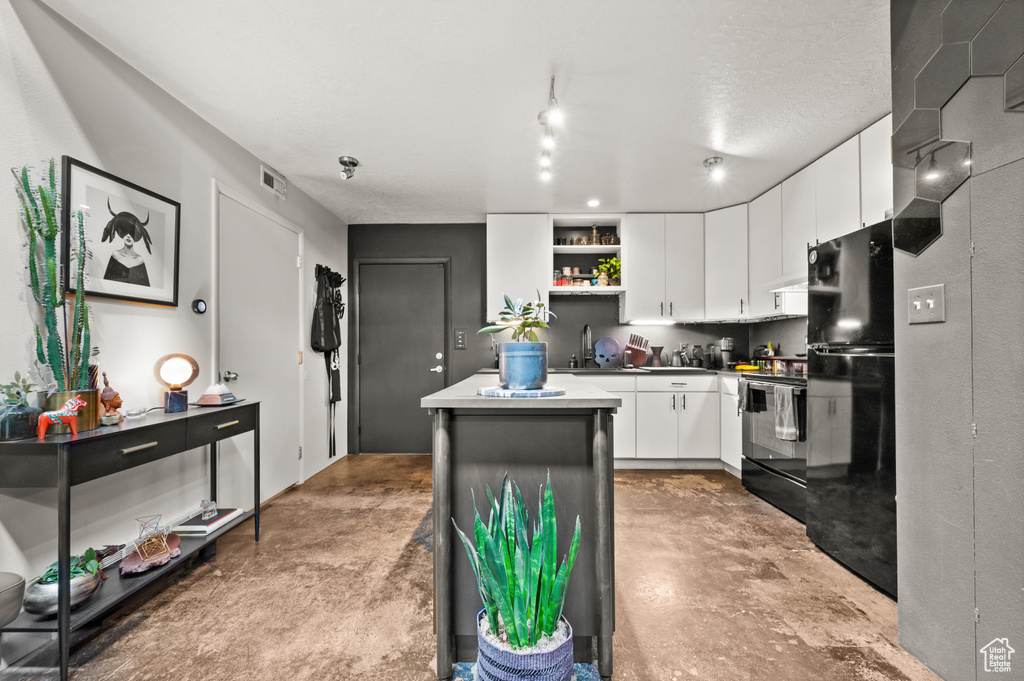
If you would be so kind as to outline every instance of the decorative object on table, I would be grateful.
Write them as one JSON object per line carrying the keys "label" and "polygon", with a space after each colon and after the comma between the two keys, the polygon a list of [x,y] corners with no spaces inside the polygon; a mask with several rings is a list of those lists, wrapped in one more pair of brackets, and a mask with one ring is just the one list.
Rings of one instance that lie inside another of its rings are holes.
{"label": "decorative object on table", "polygon": [[610,280],[606,272],[602,271],[598,273],[597,280],[597,286],[610,286]]}
{"label": "decorative object on table", "polygon": [[21,610],[25,588],[25,579],[18,574],[6,572],[0,572],[0,627],[5,626],[16,619]]}
{"label": "decorative object on table", "polygon": [[39,416],[43,411],[28,404],[27,397],[34,386],[27,378],[23,378],[20,372],[16,370],[13,382],[0,386],[0,441],[26,439],[36,435]]}
{"label": "decorative object on table", "polygon": [[645,366],[647,360],[649,348],[649,340],[641,335],[634,333],[629,336],[627,344],[632,359],[631,363],[633,367],[641,367]]}
{"label": "decorative object on table", "polygon": [[317,292],[310,337],[311,346],[314,351],[323,353],[329,386],[328,458],[336,457],[336,405],[341,399],[341,363],[339,351],[341,344],[341,322],[345,312],[345,304],[342,298],[342,287],[347,278],[318,263],[315,269]]}
{"label": "decorative object on table", "polygon": [[217,406],[234,403],[240,400],[231,392],[223,382],[220,382],[220,375],[218,375],[218,382],[210,385],[204,392],[197,402],[201,406]]}
{"label": "decorative object on table", "polygon": [[[70,596],[72,609],[87,600],[99,586],[104,576],[101,571],[95,550],[90,548],[81,556],[72,556],[70,560]],[[38,615],[51,616],[57,614],[58,586],[58,563],[54,562],[44,571],[40,577],[25,589],[24,608],[27,613]]]}
{"label": "decorative object on table", "polygon": [[599,271],[605,273],[609,280],[609,285],[616,286],[620,285],[621,275],[621,261],[619,257],[615,256],[609,258],[603,258],[599,259]]}
{"label": "decorative object on table", "polygon": [[120,424],[122,416],[118,410],[122,407],[122,401],[119,392],[110,387],[106,372],[102,372],[104,387],[100,392],[99,397],[101,405],[100,422],[104,426]]}
{"label": "decorative object on table", "polygon": [[548,328],[548,318],[556,316],[546,309],[538,290],[535,301],[525,303],[520,299],[513,303],[508,295],[504,295],[505,307],[499,314],[500,319],[497,324],[483,327],[478,333],[496,334],[508,330],[512,332],[512,342],[499,343],[498,349],[499,365],[499,383],[501,388],[520,391],[543,388],[546,382],[548,365],[547,342],[538,342],[536,328]]}
{"label": "decorative object on table", "polygon": [[570,679],[573,666],[572,628],[562,615],[567,587],[579,546],[581,527],[578,515],[567,556],[559,564],[554,497],[549,472],[546,485],[541,489],[537,519],[528,538],[529,515],[518,487],[505,475],[498,500],[487,486],[490,509],[488,524],[484,524],[476,508],[474,527],[475,546],[453,521],[474,571],[483,606],[477,617],[478,646],[477,679],[484,681],[506,681],[514,679]]}
{"label": "decorative object on table", "polygon": [[173,353],[160,358],[157,363],[157,370],[160,381],[169,388],[166,394],[164,410],[168,413],[175,413],[187,411],[188,406],[188,392],[182,389],[193,382],[199,373],[199,366],[195,359],[186,354],[178,353]]}
{"label": "decorative object on table", "polygon": [[69,279],[70,272],[83,269],[77,255],[91,250],[93,257],[84,264],[86,294],[133,302],[178,307],[178,276],[180,203],[64,155],[62,196],[66,224],[70,206],[90,206],[91,213],[85,214],[84,225],[74,239],[69,232],[64,235],[64,289],[70,292],[82,292],[82,282]]}
{"label": "decorative object on table", "polygon": [[652,346],[652,366],[658,368],[663,367],[662,356],[664,346]]}
{"label": "decorative object on table", "polygon": [[[83,294],[76,294],[70,312],[61,288],[61,267],[58,261],[58,240],[69,235],[73,228],[77,231],[80,243],[84,242],[84,212],[71,213],[57,189],[58,179],[54,162],[51,158],[46,176],[40,180],[35,179],[29,166],[11,170],[16,177],[21,217],[28,239],[28,253],[27,266],[33,299],[40,309],[43,323],[36,326],[36,365],[45,393],[39,400],[39,406],[46,411],[56,410],[73,396],[95,388],[95,376],[90,371],[89,360],[99,352],[91,344],[89,310]],[[82,395],[92,407],[79,416],[79,430],[90,430],[96,427],[96,395]],[[75,282],[81,289],[85,276],[85,263],[89,261],[87,248],[74,272]],[[63,277],[67,281],[73,274],[65,263]],[[68,432],[67,427],[59,427],[53,432]]]}
{"label": "decorative object on table", "polygon": [[75,395],[64,404],[60,409],[56,410],[43,412],[39,417],[37,429],[37,433],[40,440],[44,439],[48,426],[56,424],[63,424],[68,425],[73,436],[78,434],[78,411],[86,405],[85,401],[79,396]]}
{"label": "decorative object on table", "polygon": [[180,555],[180,538],[176,535],[168,533],[166,528],[161,524],[162,514],[140,517],[136,519],[139,529],[139,535],[134,544],[134,550],[121,562],[119,570],[121,575],[142,573],[154,567],[163,565],[173,558]]}
{"label": "decorative object on table", "polygon": [[232,509],[215,509],[213,516],[207,519],[203,518],[201,512],[192,516],[173,528],[173,533],[181,535],[188,535],[205,536],[219,529],[242,514],[242,510],[238,508]]}
{"label": "decorative object on table", "polygon": [[218,511],[215,500],[201,500],[200,507],[200,516],[201,520],[206,521],[211,519],[218,515]]}

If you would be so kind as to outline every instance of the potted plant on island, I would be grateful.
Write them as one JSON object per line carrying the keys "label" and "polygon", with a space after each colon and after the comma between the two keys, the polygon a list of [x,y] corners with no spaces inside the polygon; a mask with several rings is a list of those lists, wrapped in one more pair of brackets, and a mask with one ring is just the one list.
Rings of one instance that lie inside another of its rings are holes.
{"label": "potted plant on island", "polygon": [[498,343],[499,381],[501,388],[513,390],[534,390],[543,388],[547,380],[548,356],[546,342],[539,342],[535,328],[548,328],[547,319],[556,316],[545,308],[538,289],[536,301],[525,303],[520,299],[513,303],[508,295],[504,295],[505,307],[500,313],[498,324],[484,326],[478,333],[497,334],[511,329],[513,342]]}
{"label": "potted plant on island", "polygon": [[546,681],[569,681],[573,672],[572,628],[562,615],[568,582],[578,550],[581,528],[578,515],[568,555],[557,563],[557,532],[554,501],[549,472],[546,485],[541,489],[537,519],[528,538],[529,516],[518,487],[505,476],[498,500],[487,486],[491,512],[485,526],[474,501],[474,527],[475,547],[452,519],[473,568],[483,606],[477,616],[478,654],[476,677],[479,681],[511,681],[515,679]]}
{"label": "potted plant on island", "polygon": [[[54,160],[50,158],[48,173],[42,182],[33,184],[30,166],[13,169],[21,208],[21,217],[28,236],[28,259],[29,283],[35,302],[41,309],[44,329],[36,326],[36,366],[44,383],[48,384],[40,397],[39,406],[48,411],[56,410],[78,395],[87,403],[79,412],[78,430],[91,430],[98,426],[98,390],[88,361],[99,351],[91,345],[89,311],[84,296],[84,271],[89,254],[85,244],[84,213],[80,211],[70,215],[78,234],[79,250],[75,275],[76,292],[69,316],[61,281],[58,242],[62,235],[61,218],[61,200]],[[67,432],[68,425],[53,425],[50,432]]]}
{"label": "potted plant on island", "polygon": [[599,272],[603,272],[609,280],[609,285],[614,286],[619,286],[621,281],[621,261],[619,257],[615,256],[610,258],[603,258],[599,259]]}

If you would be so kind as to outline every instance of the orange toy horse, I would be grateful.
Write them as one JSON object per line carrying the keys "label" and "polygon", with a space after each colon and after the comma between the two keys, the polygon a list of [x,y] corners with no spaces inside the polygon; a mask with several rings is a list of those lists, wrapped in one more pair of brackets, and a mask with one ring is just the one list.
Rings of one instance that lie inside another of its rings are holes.
{"label": "orange toy horse", "polygon": [[75,436],[78,432],[78,410],[87,404],[80,396],[76,396],[64,404],[60,410],[45,412],[40,415],[38,422],[38,437],[40,440],[44,439],[48,426],[52,424],[67,424]]}

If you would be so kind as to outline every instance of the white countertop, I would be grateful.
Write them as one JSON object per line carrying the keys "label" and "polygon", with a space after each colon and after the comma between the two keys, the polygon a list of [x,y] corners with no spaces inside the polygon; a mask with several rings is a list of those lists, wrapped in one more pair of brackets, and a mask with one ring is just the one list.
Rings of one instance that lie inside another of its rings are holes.
{"label": "white countertop", "polygon": [[547,387],[565,388],[565,395],[539,398],[511,398],[485,397],[477,395],[477,388],[497,385],[497,373],[478,373],[462,381],[421,399],[421,408],[530,409],[539,410],[564,408],[605,409],[616,409],[622,405],[621,398],[598,388],[581,378],[565,373],[549,375]]}

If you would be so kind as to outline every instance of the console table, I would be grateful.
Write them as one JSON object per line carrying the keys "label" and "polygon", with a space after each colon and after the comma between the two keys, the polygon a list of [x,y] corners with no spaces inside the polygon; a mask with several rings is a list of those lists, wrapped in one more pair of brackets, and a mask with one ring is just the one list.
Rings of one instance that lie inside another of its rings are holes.
{"label": "console table", "polygon": [[246,402],[227,406],[191,409],[181,413],[152,412],[144,417],[73,435],[51,435],[41,441],[36,439],[0,443],[0,488],[56,488],[58,524],[58,612],[56,620],[23,612],[0,632],[56,632],[61,681],[68,680],[71,633],[116,611],[121,604],[164,574],[166,565],[138,575],[120,576],[118,570],[112,568],[95,593],[72,613],[70,607],[71,487],[210,444],[210,499],[217,499],[217,443],[221,440],[251,431],[254,439],[254,511],[246,513],[206,537],[181,536],[179,561],[213,545],[218,537],[250,517],[254,517],[255,540],[259,541],[260,459],[259,402]]}

